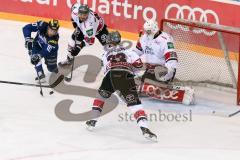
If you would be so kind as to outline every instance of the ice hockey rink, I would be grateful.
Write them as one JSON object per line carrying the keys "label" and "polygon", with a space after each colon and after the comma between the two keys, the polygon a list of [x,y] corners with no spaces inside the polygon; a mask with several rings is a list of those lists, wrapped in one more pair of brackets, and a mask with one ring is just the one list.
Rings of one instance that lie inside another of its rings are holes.
{"label": "ice hockey rink", "polygon": [[[147,98],[143,98],[142,101],[148,114],[149,113],[158,114],[160,110],[164,114],[185,114],[192,117],[185,121],[164,121],[156,120],[149,122],[149,128],[158,135],[158,143],[148,142],[141,134],[140,130],[135,123],[126,119],[122,120],[122,115],[129,111],[127,107],[121,102],[116,109],[100,118],[98,125],[94,131],[90,132],[85,129],[85,122],[79,122],[63,121],[56,117],[54,110],[57,103],[64,99],[72,99],[74,102],[71,108],[71,112],[79,113],[90,110],[93,98],[62,94],[55,92],[52,96],[47,93],[51,90],[43,88],[44,98],[39,93],[39,88],[0,83],[0,160],[81,160],[85,159],[90,160],[101,160],[105,159],[120,160],[209,160],[238,160],[240,156],[240,114],[229,118],[225,116],[240,110],[240,108],[234,104],[235,100],[231,94],[220,91],[216,91],[212,89],[196,88],[196,104],[192,106],[186,106],[179,104],[171,104],[161,102]],[[26,49],[24,47],[24,41],[22,33],[22,27],[27,23],[2,20],[0,20],[0,56],[1,60],[0,67],[0,80],[30,83],[35,83],[34,80],[36,74],[29,60]],[[96,89],[100,84],[103,73],[99,74],[95,82],[87,83],[83,81],[83,76],[86,70],[86,66],[82,66],[74,71],[73,79],[71,83],[77,86],[83,86]],[[60,28],[60,41],[59,60],[65,59],[68,38],[73,30]],[[98,43],[95,45],[84,49],[81,55],[94,55],[101,58],[102,49]],[[223,101],[216,101],[213,99],[219,99]],[[48,74],[45,67],[45,72]]]}

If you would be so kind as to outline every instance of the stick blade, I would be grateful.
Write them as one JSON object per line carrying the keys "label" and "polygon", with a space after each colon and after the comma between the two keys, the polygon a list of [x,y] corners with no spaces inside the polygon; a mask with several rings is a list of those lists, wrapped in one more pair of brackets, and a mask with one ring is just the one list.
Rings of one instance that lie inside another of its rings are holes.
{"label": "stick blade", "polygon": [[64,75],[60,75],[55,82],[50,85],[51,89],[52,88],[56,87],[59,83],[61,83],[64,78]]}
{"label": "stick blade", "polygon": [[40,90],[40,94],[43,98],[43,92],[44,91]]}

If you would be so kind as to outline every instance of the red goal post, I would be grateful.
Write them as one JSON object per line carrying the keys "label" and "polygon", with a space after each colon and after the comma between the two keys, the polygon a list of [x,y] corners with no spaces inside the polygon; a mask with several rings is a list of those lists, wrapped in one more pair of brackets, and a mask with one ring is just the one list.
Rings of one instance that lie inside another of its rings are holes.
{"label": "red goal post", "polygon": [[181,83],[191,85],[209,86],[213,86],[221,88],[229,89],[235,93],[236,93],[236,97],[237,105],[240,105],[240,70],[239,72],[240,64],[239,56],[240,50],[240,28],[236,28],[232,27],[214,24],[195,21],[184,20],[174,19],[161,19],[161,30],[168,33],[172,36],[174,40],[174,44],[178,55],[179,63],[175,79],[176,83]]}

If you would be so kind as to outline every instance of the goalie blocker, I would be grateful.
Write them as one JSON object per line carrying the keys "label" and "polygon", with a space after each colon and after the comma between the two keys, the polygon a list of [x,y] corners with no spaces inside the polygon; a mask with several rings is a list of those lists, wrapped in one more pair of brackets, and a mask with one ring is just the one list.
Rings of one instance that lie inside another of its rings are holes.
{"label": "goalie blocker", "polygon": [[138,90],[139,90],[144,94],[155,99],[168,102],[181,103],[187,105],[195,104],[194,103],[195,101],[194,90],[193,88],[185,86],[179,86],[172,84],[166,84],[156,81],[151,80],[146,78],[143,83],[138,80],[136,80],[136,84],[140,85],[139,86]]}

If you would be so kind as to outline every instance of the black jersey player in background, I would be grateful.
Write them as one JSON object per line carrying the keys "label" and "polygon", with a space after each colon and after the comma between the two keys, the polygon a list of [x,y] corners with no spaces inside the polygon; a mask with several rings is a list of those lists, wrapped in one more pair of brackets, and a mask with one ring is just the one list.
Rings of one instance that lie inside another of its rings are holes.
{"label": "black jersey player in background", "polygon": [[[25,40],[25,46],[28,50],[29,55],[31,59],[31,63],[35,66],[36,71],[39,75],[34,79],[37,81],[39,77],[41,82],[45,82],[45,76],[41,61],[42,58],[44,58],[48,71],[58,73],[57,63],[58,49],[59,48],[58,44],[59,36],[58,32],[59,26],[59,21],[54,19],[53,19],[48,22],[42,21],[43,20],[38,21],[35,23],[28,24],[23,27],[23,33]],[[32,34],[34,32],[36,32],[36,35],[33,39]]]}

